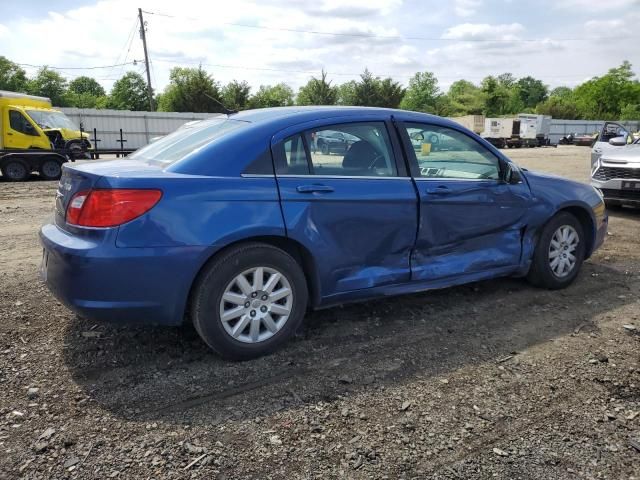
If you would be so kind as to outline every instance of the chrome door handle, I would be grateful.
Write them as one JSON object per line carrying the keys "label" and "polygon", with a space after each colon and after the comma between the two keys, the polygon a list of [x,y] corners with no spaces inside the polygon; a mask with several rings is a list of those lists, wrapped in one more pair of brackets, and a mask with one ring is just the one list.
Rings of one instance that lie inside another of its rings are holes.
{"label": "chrome door handle", "polygon": [[300,193],[329,193],[334,191],[333,187],[327,185],[315,184],[309,185],[301,185],[295,188]]}

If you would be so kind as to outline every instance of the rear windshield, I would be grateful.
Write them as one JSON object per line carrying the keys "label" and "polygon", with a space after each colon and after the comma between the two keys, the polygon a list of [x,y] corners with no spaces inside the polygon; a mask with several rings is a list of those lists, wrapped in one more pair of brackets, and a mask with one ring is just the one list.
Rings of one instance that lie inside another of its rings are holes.
{"label": "rear windshield", "polygon": [[174,132],[134,152],[129,158],[166,164],[177,162],[193,152],[230,132],[250,124],[246,122],[231,120],[225,117],[185,124]]}

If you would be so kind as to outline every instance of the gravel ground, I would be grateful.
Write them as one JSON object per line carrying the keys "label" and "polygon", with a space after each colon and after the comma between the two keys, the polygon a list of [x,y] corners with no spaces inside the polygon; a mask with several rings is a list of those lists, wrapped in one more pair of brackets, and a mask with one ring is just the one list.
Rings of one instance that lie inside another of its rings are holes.
{"label": "gravel ground", "polygon": [[[36,277],[41,251],[36,238],[37,227],[52,213],[55,182],[34,181],[20,184],[0,183],[0,410],[0,478],[110,478],[293,479],[297,478],[402,479],[640,479],[640,210],[612,210],[608,241],[585,265],[576,283],[565,291],[540,291],[517,279],[505,279],[325,310],[308,315],[304,332],[275,355],[244,363],[227,363],[210,353],[191,328],[120,327],[81,320],[55,301]],[[589,175],[589,148],[561,148],[508,151],[523,166],[586,181]]]}

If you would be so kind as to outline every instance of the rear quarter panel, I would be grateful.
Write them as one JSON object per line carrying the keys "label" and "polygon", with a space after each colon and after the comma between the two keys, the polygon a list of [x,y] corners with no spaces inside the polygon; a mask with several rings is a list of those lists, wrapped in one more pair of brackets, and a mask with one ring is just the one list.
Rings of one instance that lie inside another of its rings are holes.
{"label": "rear quarter panel", "polygon": [[211,246],[213,250],[245,238],[268,235],[284,236],[285,232],[275,179],[266,177],[256,178],[201,177],[188,175],[169,174],[164,178],[101,178],[95,186],[105,188],[159,188],[164,192],[161,200],[151,211],[119,228],[116,243],[118,247],[128,248],[143,247],[199,246]]}

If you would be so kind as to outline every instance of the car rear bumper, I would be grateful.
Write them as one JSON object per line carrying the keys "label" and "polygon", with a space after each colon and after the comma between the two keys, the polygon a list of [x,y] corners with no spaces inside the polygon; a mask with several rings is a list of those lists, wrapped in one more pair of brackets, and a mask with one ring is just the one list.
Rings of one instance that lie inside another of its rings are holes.
{"label": "car rear bumper", "polygon": [[189,291],[193,280],[205,257],[205,247],[135,248],[119,248],[115,246],[115,231],[96,238],[83,238],[67,233],[55,225],[47,224],[40,229],[40,239],[43,249],[41,276],[57,299],[81,316],[92,320],[124,323],[178,325],[182,323]]}

